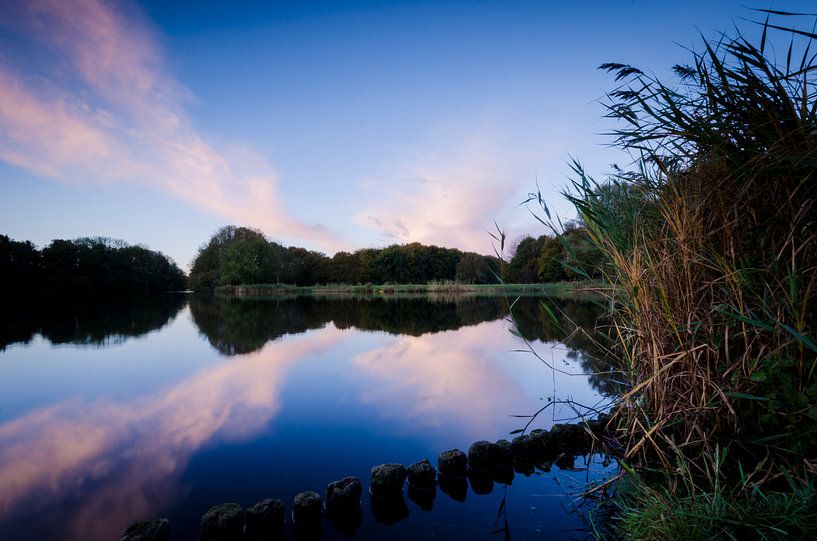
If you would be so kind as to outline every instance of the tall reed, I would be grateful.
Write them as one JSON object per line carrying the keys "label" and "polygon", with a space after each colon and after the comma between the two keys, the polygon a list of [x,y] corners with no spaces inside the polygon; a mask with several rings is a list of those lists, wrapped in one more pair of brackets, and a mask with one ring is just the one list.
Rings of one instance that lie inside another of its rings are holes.
{"label": "tall reed", "polygon": [[[576,177],[567,196],[577,207],[593,239],[606,255],[608,279],[618,286],[616,328],[620,356],[633,384],[617,411],[619,435],[627,465],[681,474],[704,493],[713,493],[716,484],[729,483],[739,491],[788,490],[792,478],[807,482],[817,469],[817,203],[817,92],[811,81],[817,68],[812,50],[816,33],[781,27],[766,17],[757,45],[740,34],[704,43],[700,52],[692,52],[692,64],[673,67],[677,78],[671,85],[629,64],[603,64],[621,85],[607,96],[608,116],[620,122],[613,135],[615,144],[633,156],[635,167],[619,170],[607,182],[596,182],[575,162]],[[776,58],[767,42],[773,32],[787,32],[785,59]],[[712,477],[713,456],[719,463],[717,475]],[[794,17],[777,12],[774,17]]]}

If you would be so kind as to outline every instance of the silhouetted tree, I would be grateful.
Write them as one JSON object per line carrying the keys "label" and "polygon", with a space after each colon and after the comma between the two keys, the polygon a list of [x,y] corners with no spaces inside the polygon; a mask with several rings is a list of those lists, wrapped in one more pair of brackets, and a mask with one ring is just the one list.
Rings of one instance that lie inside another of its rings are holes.
{"label": "silhouetted tree", "polygon": [[186,277],[176,264],[165,255],[140,246],[132,246],[120,240],[98,237],[69,240],[56,239],[40,252],[31,242],[16,242],[5,236],[0,236],[0,286],[6,292],[14,295],[43,293],[56,294],[111,292],[135,293],[180,290],[186,288]]}

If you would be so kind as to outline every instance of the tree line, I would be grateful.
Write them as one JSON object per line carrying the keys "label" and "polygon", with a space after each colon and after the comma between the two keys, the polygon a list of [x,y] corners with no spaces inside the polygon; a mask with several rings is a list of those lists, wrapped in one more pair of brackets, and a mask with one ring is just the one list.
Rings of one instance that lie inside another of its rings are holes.
{"label": "tree line", "polygon": [[193,263],[189,279],[190,287],[195,290],[208,290],[224,285],[279,283],[307,286],[321,284],[354,284],[377,283],[424,284],[436,281],[454,281],[477,284],[514,283],[535,283],[598,277],[602,258],[580,224],[570,222],[561,235],[521,239],[508,263],[496,257],[453,249],[416,243],[358,250],[354,252],[341,251],[330,257],[322,253],[299,247],[287,247],[267,239],[261,231],[243,227],[227,226],[217,231],[207,243],[201,246]]}
{"label": "tree line", "polygon": [[185,274],[170,258],[160,252],[150,250],[144,247],[130,245],[123,241],[101,237],[89,237],[70,240],[54,240],[41,250],[30,241],[16,241],[5,235],[0,235],[0,288],[4,293],[17,296],[34,293],[57,294],[118,292],[116,293],[140,293],[182,290],[187,287]]}
{"label": "tree line", "polygon": [[196,290],[206,290],[222,285],[281,283],[303,286],[333,283],[395,283],[422,284],[434,281],[453,280],[475,283],[495,283],[500,267],[498,259],[455,249],[418,244],[394,245],[378,249],[363,249],[353,252],[341,251],[330,257],[322,253],[299,247],[285,247],[273,241],[269,241],[261,231],[243,227],[227,226],[218,231],[199,251],[193,263],[190,275],[190,286]]}
{"label": "tree line", "polygon": [[333,257],[297,246],[287,247],[267,239],[261,231],[244,227],[226,226],[219,230],[196,254],[188,280],[181,269],[165,254],[105,237],[88,237],[71,240],[56,239],[41,250],[29,241],[17,241],[0,234],[0,289],[11,294],[38,292],[47,293],[130,292],[137,293],[180,290],[189,287],[202,292],[223,285],[278,283],[299,285],[388,283],[417,284],[444,281],[479,284],[512,283],[539,283],[599,277],[602,258],[581,224],[569,223],[561,235],[522,238],[517,244],[507,262],[499,258],[460,250],[416,243],[338,252]]}

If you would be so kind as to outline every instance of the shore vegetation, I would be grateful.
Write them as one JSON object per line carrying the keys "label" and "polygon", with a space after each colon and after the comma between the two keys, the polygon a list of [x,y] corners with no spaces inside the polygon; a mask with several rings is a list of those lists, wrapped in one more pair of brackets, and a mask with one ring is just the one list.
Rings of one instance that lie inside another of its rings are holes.
{"label": "shore vegetation", "polygon": [[612,536],[627,539],[804,539],[813,537],[817,522],[815,479],[817,468],[817,98],[814,32],[791,28],[795,14],[760,12],[762,34],[756,42],[737,32],[692,50],[689,63],[673,66],[674,81],[664,82],[650,72],[623,63],[603,64],[618,84],[606,101],[608,116],[619,123],[612,138],[634,161],[603,182],[594,181],[576,161],[574,180],[566,195],[574,203],[593,242],[603,254],[605,280],[615,288],[612,333],[617,339],[614,351],[632,386],[619,400],[613,419],[623,478],[612,501]]}

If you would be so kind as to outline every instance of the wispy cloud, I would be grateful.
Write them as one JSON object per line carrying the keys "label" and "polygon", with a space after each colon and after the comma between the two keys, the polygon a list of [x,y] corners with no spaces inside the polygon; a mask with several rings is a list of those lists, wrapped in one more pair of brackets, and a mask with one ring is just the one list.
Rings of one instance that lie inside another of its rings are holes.
{"label": "wispy cloud", "polygon": [[[414,156],[408,165],[395,165],[395,178],[423,179],[421,182],[386,183],[382,176],[373,178],[363,183],[363,187],[376,194],[365,208],[353,217],[356,224],[379,231],[385,242],[419,242],[453,247],[485,253],[492,252],[488,232],[493,226],[492,220],[512,203],[516,205],[520,187],[529,181],[523,168],[526,161],[518,152],[508,151],[485,133],[477,132],[458,144],[448,144],[443,147],[456,150],[443,156],[436,153]],[[376,184],[386,185],[387,189],[377,190]]]}
{"label": "wispy cloud", "polygon": [[263,157],[245,148],[219,148],[199,135],[185,111],[192,94],[169,74],[156,34],[134,6],[126,3],[110,3],[99,0],[33,0],[22,9],[14,9],[14,26],[40,58],[49,58],[38,66],[40,73],[11,67],[10,60],[16,60],[15,66],[27,65],[24,59],[0,59],[0,159],[43,176],[67,182],[135,183],[170,194],[204,211],[215,213],[228,221],[260,227],[270,235],[314,242],[332,250],[339,242],[321,225],[307,223],[288,213],[277,190],[278,176],[273,166]]}

